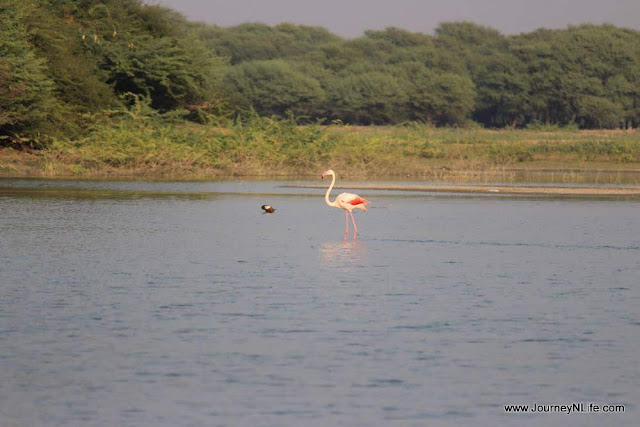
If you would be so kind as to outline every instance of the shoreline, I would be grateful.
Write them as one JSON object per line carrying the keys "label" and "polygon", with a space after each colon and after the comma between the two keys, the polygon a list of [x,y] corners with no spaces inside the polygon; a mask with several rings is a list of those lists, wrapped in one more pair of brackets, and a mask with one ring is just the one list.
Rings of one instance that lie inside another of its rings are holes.
{"label": "shoreline", "polygon": [[[594,196],[598,197],[613,196],[627,196],[640,197],[640,186],[613,186],[609,185],[597,186],[590,186],[526,185],[521,184],[507,185],[502,184],[492,185],[480,184],[476,185],[464,184],[448,184],[418,185],[384,185],[368,184],[336,185],[333,190],[363,190],[404,191],[435,193],[443,193],[505,195],[560,196]],[[320,185],[293,185],[284,187],[295,188],[309,188],[319,189],[327,187]]]}
{"label": "shoreline", "polygon": [[[350,191],[395,191],[421,193],[485,195],[490,196],[524,196],[611,197],[628,197],[640,199],[640,185],[617,185],[605,184],[601,185],[585,184],[578,184],[570,186],[552,183],[548,185],[520,183],[508,184],[462,183],[402,184],[377,183],[365,184],[357,183],[336,184],[333,192]],[[11,179],[46,180],[105,180],[99,178],[75,177],[12,177],[0,176],[0,194],[45,194],[68,191],[76,194],[81,193],[87,196],[103,194],[111,195],[128,192],[116,190],[101,190],[46,188],[20,187],[7,187],[2,185],[2,181]],[[279,185],[283,188],[326,190],[327,184],[292,184]],[[155,195],[175,195],[202,196],[206,193],[192,192],[139,191],[137,193]],[[140,177],[117,177],[108,181],[165,181],[157,179],[140,179]],[[208,179],[178,180],[183,182],[221,181],[213,178]],[[265,179],[253,177],[245,181],[265,181]],[[270,181],[278,181],[277,177],[271,177]],[[177,181],[168,178],[166,181]],[[297,182],[303,181],[298,177]]]}

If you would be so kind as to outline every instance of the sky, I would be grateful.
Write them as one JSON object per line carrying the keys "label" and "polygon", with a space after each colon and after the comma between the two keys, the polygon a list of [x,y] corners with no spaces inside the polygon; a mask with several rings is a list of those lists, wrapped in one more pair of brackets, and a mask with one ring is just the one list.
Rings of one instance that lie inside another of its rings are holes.
{"label": "sky", "polygon": [[285,22],[322,27],[341,37],[350,38],[361,36],[365,30],[379,30],[388,27],[399,27],[410,31],[432,34],[439,23],[465,20],[494,28],[505,34],[529,32],[541,27],[550,28],[562,28],[583,23],[609,23],[617,26],[640,30],[640,0],[225,0],[147,0],[147,4],[159,4],[183,13],[188,19],[226,27],[248,22],[258,22],[273,25]]}

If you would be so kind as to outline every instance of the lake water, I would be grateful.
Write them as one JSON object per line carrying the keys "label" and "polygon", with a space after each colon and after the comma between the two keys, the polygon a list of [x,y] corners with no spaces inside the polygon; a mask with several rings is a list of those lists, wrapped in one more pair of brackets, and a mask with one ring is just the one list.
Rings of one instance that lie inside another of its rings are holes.
{"label": "lake water", "polygon": [[[343,240],[344,213],[323,203],[324,190],[282,187],[299,182],[198,182],[194,183],[15,180],[0,179],[0,426],[357,426],[638,425],[640,384],[640,207],[638,199],[525,198],[374,191],[357,191],[373,202],[369,211],[355,213],[360,233],[357,242]],[[624,405],[625,413],[505,413],[505,404],[569,405],[573,404]],[[261,214],[263,203],[275,206],[275,214]]]}

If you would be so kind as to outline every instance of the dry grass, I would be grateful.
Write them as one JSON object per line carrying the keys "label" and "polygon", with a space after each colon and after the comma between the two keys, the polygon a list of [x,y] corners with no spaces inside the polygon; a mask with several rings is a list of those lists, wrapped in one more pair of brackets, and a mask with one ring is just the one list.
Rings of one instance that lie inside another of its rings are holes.
{"label": "dry grass", "polygon": [[134,177],[189,179],[214,178],[224,176],[315,176],[320,171],[329,167],[339,171],[343,178],[360,179],[377,177],[412,178],[435,181],[464,182],[517,182],[523,170],[547,175],[554,174],[559,182],[580,182],[584,171],[602,173],[602,182],[607,182],[612,173],[640,172],[640,131],[511,130],[459,129],[438,129],[423,125],[413,125],[397,127],[299,126],[292,120],[279,121],[255,117],[251,122],[221,128],[190,124],[171,125],[146,122],[122,122],[98,125],[82,139],[56,141],[44,151],[18,151],[8,148],[0,148],[0,175],[8,176],[81,177]]}

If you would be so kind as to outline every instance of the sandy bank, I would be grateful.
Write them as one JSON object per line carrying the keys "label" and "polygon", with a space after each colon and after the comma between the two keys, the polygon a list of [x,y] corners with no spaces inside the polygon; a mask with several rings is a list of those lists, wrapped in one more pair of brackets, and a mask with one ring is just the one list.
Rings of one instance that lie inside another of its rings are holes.
{"label": "sandy bank", "polygon": [[[333,190],[384,190],[450,193],[498,194],[519,195],[548,195],[571,196],[640,196],[640,187],[636,186],[554,186],[494,185],[442,184],[425,185],[359,184],[341,186],[337,184]],[[294,187],[303,188],[326,188],[326,185],[302,185]]]}

